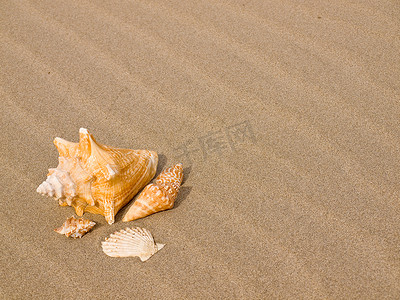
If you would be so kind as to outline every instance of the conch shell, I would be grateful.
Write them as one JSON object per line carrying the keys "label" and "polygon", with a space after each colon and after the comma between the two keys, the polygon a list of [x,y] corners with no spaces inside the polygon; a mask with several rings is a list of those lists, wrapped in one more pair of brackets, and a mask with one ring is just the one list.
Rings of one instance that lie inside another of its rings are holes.
{"label": "conch shell", "polygon": [[164,244],[156,243],[155,242],[151,234],[147,229],[137,227],[135,228],[126,228],[125,230],[121,230],[112,234],[102,242],[102,248],[104,253],[109,256],[114,257],[127,257],[138,256],[142,261],[146,261],[148,259],[157,252],[164,247]]}
{"label": "conch shell", "polygon": [[40,193],[58,199],[61,206],[74,206],[77,216],[82,216],[86,212],[104,215],[106,220],[109,224],[114,223],[114,218],[118,211],[125,205],[155,176],[158,160],[157,152],[146,150],[139,150],[121,149],[103,145],[97,142],[85,128],[79,129],[80,137],[79,143],[69,142],[58,137],[53,140],[59,152],[59,163],[57,168],[49,169],[48,178],[36,190]]}
{"label": "conch shell", "polygon": [[92,221],[83,218],[77,219],[73,216],[72,216],[65,221],[61,227],[55,229],[54,231],[61,234],[65,234],[68,237],[76,238],[80,238],[84,235],[94,227],[96,223]]}
{"label": "conch shell", "polygon": [[158,176],[154,184],[152,183],[146,186],[137,198],[133,205],[128,210],[123,219],[124,222],[130,221],[145,217],[154,213],[173,208],[183,177],[183,171],[182,164],[178,164],[165,170]]}

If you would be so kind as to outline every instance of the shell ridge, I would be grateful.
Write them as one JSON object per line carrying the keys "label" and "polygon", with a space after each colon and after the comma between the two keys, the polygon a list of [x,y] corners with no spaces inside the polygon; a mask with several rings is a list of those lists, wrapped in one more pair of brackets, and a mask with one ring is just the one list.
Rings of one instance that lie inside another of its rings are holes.
{"label": "shell ridge", "polygon": [[163,244],[156,244],[152,235],[147,229],[137,228],[126,228],[111,234],[109,238],[107,238],[101,243],[103,251],[106,255],[113,257],[122,257],[137,256],[143,261],[148,259],[164,246]]}

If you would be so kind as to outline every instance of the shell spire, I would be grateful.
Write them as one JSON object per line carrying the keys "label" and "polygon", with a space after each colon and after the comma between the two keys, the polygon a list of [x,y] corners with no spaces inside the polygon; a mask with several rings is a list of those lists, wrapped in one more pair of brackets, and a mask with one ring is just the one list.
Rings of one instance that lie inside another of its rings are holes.
{"label": "shell spire", "polygon": [[98,143],[87,129],[81,128],[79,132],[80,139],[78,143],[69,142],[60,138],[55,138],[54,143],[59,153],[59,163],[57,168],[50,169],[46,180],[37,188],[37,192],[58,199],[61,206],[74,206],[77,216],[82,216],[84,212],[89,212],[104,215],[108,223],[112,224],[118,211],[125,205],[155,176],[158,160],[157,152],[146,150],[136,150],[116,148]]}
{"label": "shell spire", "polygon": [[75,156],[76,150],[77,152],[78,144],[76,143],[70,142],[58,137],[56,137],[53,142],[55,145],[59,153],[59,156],[62,157],[71,157]]}
{"label": "shell spire", "polygon": [[154,184],[152,183],[146,186],[142,192],[139,195],[136,200],[124,216],[123,221],[126,222],[145,217],[152,214],[172,208],[180,188],[183,178],[183,171],[182,164],[178,164],[165,170],[158,176]]}

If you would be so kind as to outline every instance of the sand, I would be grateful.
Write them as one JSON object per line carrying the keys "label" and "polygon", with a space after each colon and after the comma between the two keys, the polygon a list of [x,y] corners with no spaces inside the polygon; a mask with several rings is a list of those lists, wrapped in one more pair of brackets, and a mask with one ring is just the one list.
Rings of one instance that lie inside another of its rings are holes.
{"label": "sand", "polygon": [[[400,299],[400,74],[399,3],[395,1],[289,1],[53,1],[2,1],[0,15],[0,167],[2,187],[0,191],[0,299]],[[51,141],[57,136],[77,142],[79,127],[87,127],[99,142],[118,147],[156,150],[160,155],[159,173],[163,167],[182,161],[185,168],[185,181],[174,209],[129,223],[121,222],[126,207],[117,216],[115,225],[109,226],[102,216],[88,213],[84,216],[98,223],[95,229],[80,240],[69,239],[52,231],[75,213],[71,207],[60,207],[54,199],[39,195],[35,189],[46,177],[47,169],[57,165],[57,152]],[[167,245],[144,264],[137,258],[111,259],[101,251],[101,241],[111,233],[127,226],[140,226],[150,230],[157,241]]]}

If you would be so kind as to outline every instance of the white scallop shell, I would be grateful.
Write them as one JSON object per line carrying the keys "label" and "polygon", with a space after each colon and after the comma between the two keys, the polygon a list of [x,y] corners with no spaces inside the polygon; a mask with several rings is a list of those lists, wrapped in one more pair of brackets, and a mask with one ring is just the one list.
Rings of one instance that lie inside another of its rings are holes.
{"label": "white scallop shell", "polygon": [[165,244],[155,243],[154,239],[152,235],[147,229],[137,227],[135,228],[126,228],[112,234],[104,241],[102,243],[103,252],[107,255],[113,257],[127,257],[138,256],[142,261],[146,261],[148,259],[157,252],[164,247]]}

